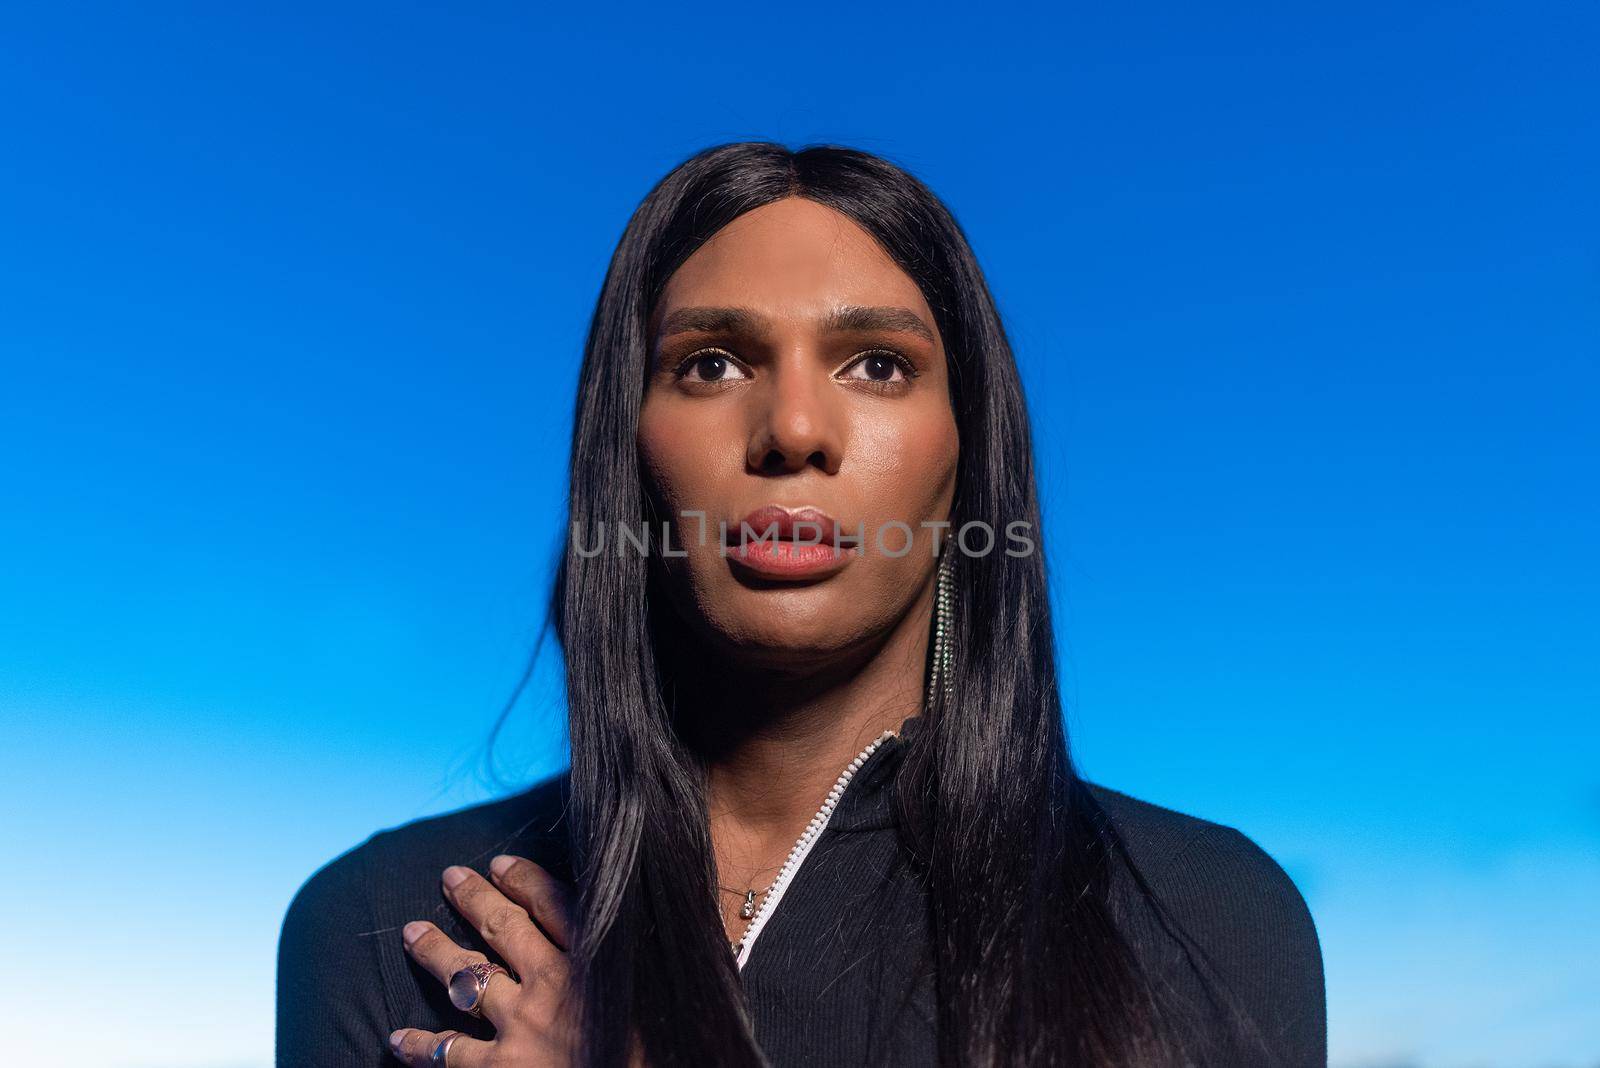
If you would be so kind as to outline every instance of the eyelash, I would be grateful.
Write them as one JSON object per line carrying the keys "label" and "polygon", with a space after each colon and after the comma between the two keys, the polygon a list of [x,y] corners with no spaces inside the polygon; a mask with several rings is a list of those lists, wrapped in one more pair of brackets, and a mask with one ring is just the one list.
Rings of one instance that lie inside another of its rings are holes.
{"label": "eyelash", "polygon": [[[847,367],[853,367],[866,358],[877,355],[888,356],[902,371],[907,382],[921,374],[906,357],[892,349],[880,348],[863,349]],[[679,362],[673,372],[675,378],[681,380],[700,359],[708,355],[720,355],[734,362],[738,362],[730,352],[719,347],[709,346],[694,351]],[[902,383],[880,380],[864,379],[859,380],[870,387],[891,388]]]}

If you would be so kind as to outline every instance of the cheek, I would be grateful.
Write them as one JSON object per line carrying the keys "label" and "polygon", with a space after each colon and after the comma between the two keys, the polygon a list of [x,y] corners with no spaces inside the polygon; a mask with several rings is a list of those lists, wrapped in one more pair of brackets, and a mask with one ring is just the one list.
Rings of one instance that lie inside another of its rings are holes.
{"label": "cheek", "polygon": [[918,521],[943,519],[953,492],[958,453],[958,436],[953,415],[945,404],[941,404],[929,411],[909,412],[894,420],[875,419],[861,424],[857,460],[870,475],[877,508],[915,526]]}
{"label": "cheek", "polygon": [[648,405],[641,413],[638,435],[640,458],[649,482],[666,502],[675,507],[693,507],[696,501],[704,499],[705,485],[721,467],[721,456],[728,450],[711,428]]}

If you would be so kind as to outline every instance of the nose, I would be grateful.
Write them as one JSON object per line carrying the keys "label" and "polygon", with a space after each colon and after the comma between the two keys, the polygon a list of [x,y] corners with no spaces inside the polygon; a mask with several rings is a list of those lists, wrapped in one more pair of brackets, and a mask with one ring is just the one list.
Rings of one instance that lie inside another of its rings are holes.
{"label": "nose", "polygon": [[762,387],[749,392],[754,409],[746,462],[752,470],[765,474],[788,474],[814,467],[828,474],[836,474],[843,456],[843,415],[836,390],[814,356],[796,353],[794,358],[776,362]]}

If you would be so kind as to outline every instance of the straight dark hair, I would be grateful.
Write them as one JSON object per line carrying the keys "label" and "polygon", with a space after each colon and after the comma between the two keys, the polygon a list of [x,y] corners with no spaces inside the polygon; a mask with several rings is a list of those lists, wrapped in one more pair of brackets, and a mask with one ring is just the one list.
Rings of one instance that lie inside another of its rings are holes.
{"label": "straight dark hair", "polygon": [[[904,841],[927,877],[936,980],[940,1064],[945,1066],[1148,1065],[1171,1059],[1154,990],[1114,918],[1110,879],[1122,847],[1070,759],[1059,696],[1043,552],[953,554],[956,603],[954,668],[949,698],[936,694],[906,748],[895,797]],[[569,537],[550,606],[565,655],[572,758],[570,826],[579,905],[571,962],[586,1066],[625,1066],[635,1035],[652,1066],[763,1066],[719,911],[700,760],[683,742],[670,705],[672,661],[663,655],[661,595],[646,554],[628,552],[585,558]],[[570,471],[569,529],[593,530],[652,517],[635,442],[650,350],[648,320],[667,279],[708,238],[747,211],[787,196],[803,197],[837,210],[861,226],[919,286],[942,332],[960,446],[952,526],[978,520],[999,531],[1016,519],[1041,529],[1028,416],[1010,344],[975,257],[954,217],[919,180],[883,158],[843,147],[737,143],[701,151],[675,168],[639,204],[616,248],[589,328],[576,408]]]}

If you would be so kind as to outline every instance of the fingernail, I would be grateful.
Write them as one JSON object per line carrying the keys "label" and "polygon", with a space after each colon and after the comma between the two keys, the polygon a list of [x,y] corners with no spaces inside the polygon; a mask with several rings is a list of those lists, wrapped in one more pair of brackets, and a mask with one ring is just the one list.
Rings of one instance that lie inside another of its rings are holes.
{"label": "fingernail", "polygon": [[415,942],[427,929],[427,924],[421,921],[412,921],[404,926],[402,933],[404,942],[408,947]]}
{"label": "fingernail", "polygon": [[452,889],[458,886],[468,878],[470,871],[466,868],[458,866],[453,866],[446,869],[443,874],[443,881],[445,886]]}
{"label": "fingernail", "polygon": [[506,855],[498,855],[491,860],[490,867],[492,873],[497,876],[502,876],[513,866],[516,858]]}
{"label": "fingernail", "polygon": [[400,1049],[402,1040],[405,1032],[402,1028],[391,1033],[388,1040],[392,1049],[397,1051]]}

